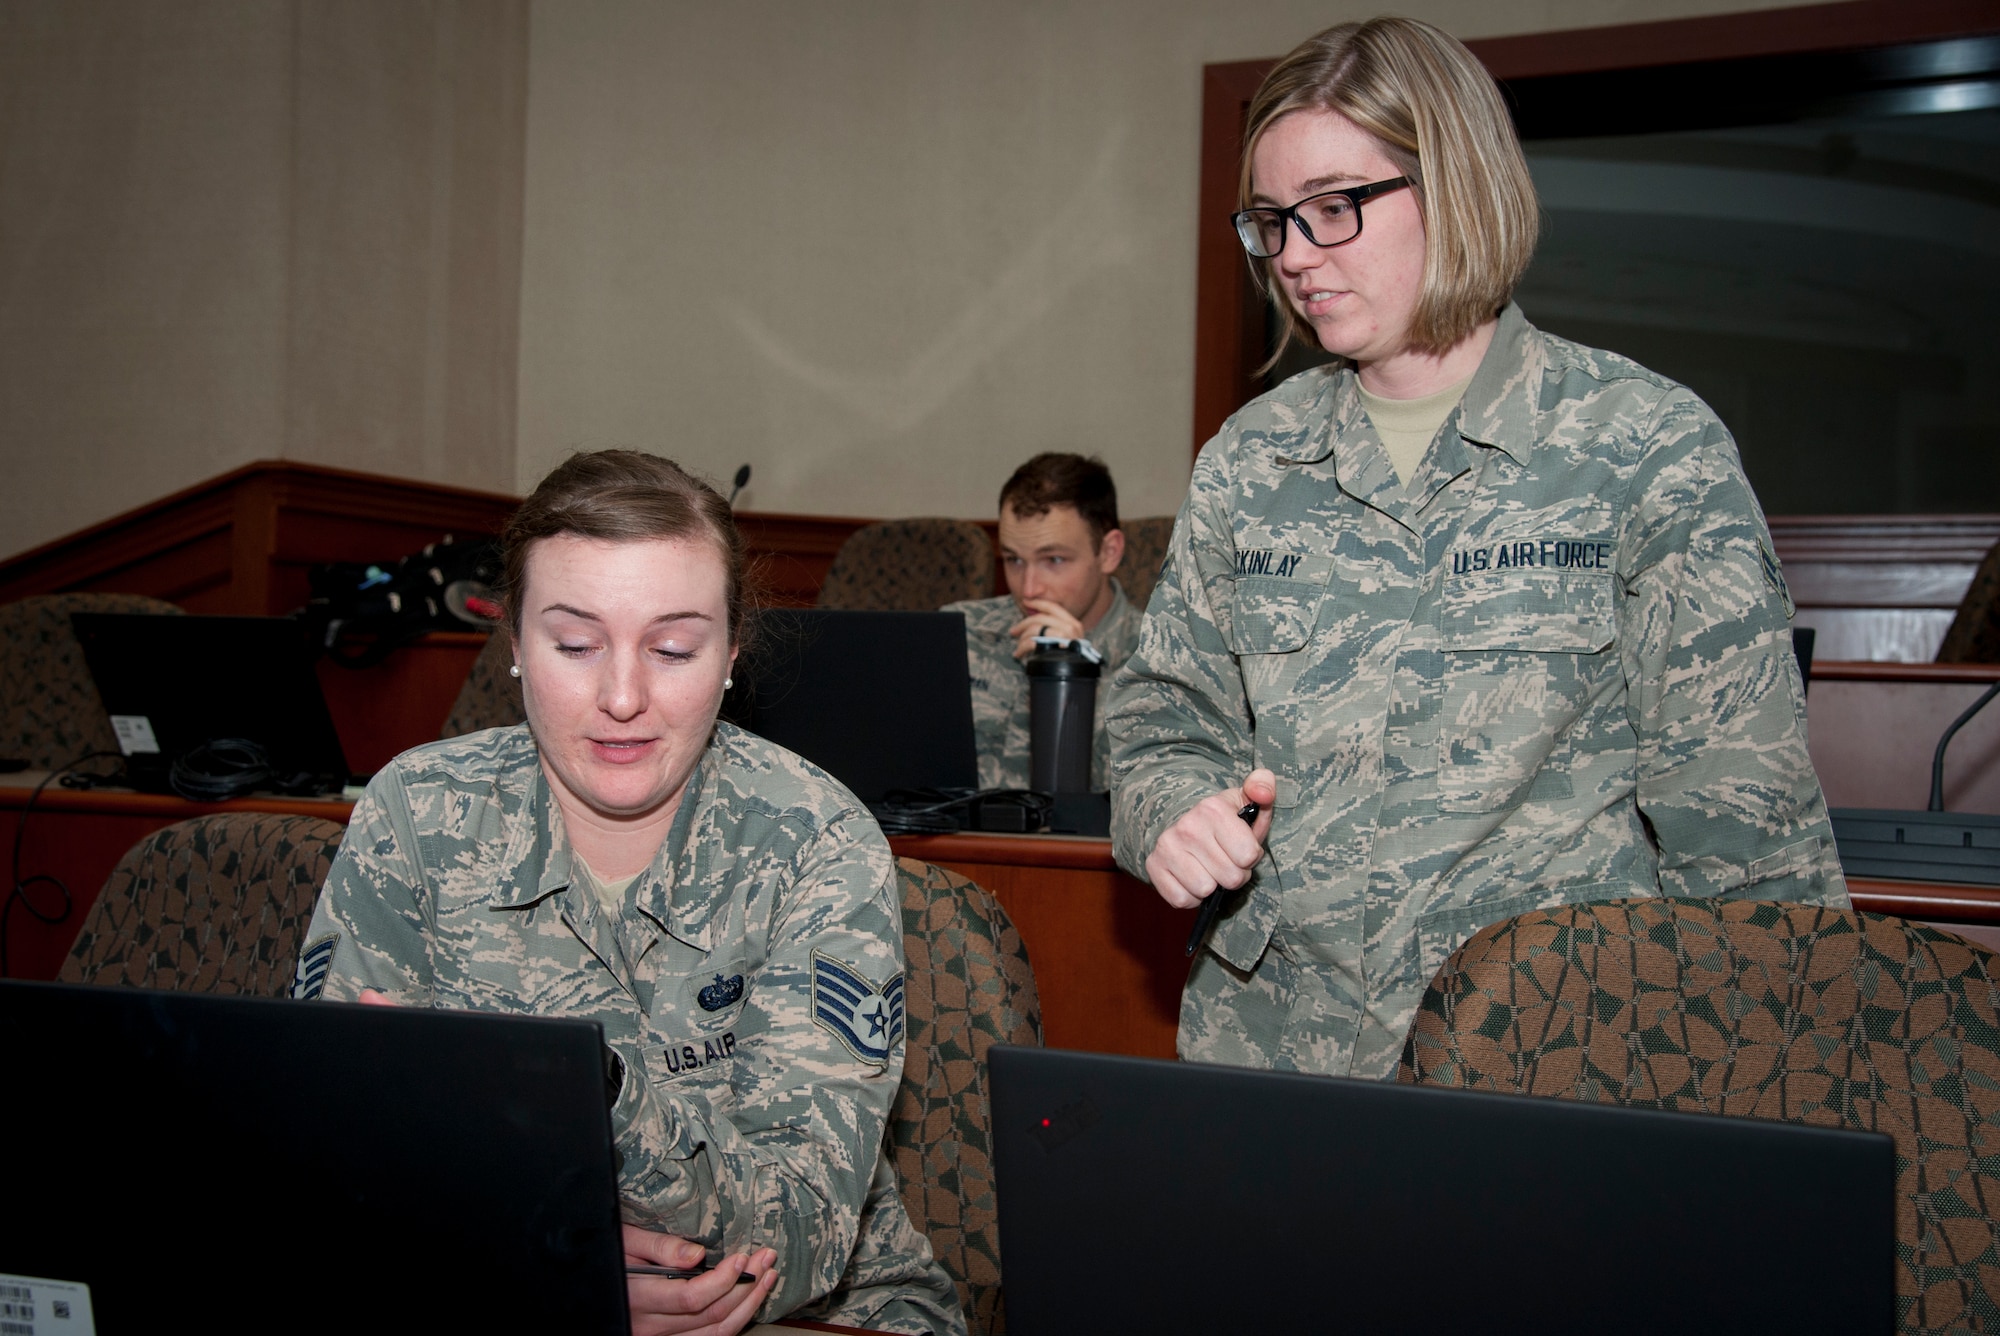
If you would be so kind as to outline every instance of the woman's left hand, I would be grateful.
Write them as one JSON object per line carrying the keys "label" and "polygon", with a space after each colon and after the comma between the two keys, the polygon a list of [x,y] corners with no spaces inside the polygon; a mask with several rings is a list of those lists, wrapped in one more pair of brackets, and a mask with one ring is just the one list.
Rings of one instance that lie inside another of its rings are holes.
{"label": "woman's left hand", "polygon": [[[776,1251],[766,1247],[753,1254],[726,1257],[706,1274],[687,1280],[630,1274],[626,1277],[633,1336],[659,1336],[664,1333],[691,1333],[695,1336],[733,1336],[749,1324],[776,1283]],[[626,1264],[693,1268],[701,1267],[706,1255],[702,1245],[691,1240],[626,1224],[622,1226]],[[752,1283],[738,1285],[737,1276],[746,1272],[756,1278]]]}

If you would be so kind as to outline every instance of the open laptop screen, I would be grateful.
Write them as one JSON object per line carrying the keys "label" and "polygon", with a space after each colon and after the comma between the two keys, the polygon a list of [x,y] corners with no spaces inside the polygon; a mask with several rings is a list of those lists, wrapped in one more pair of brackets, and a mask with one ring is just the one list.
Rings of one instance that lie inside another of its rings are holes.
{"label": "open laptop screen", "polygon": [[0,1274],[85,1287],[99,1336],[167,1330],[225,1333],[394,1331],[624,1333],[628,1330],[612,1142],[598,1026],[579,1021],[0,981],[0,1052],[6,1055],[4,1207],[0,1207]]}
{"label": "open laptop screen", "polygon": [[964,620],[958,613],[774,609],[759,615],[756,641],[735,668],[736,685],[725,702],[723,716],[823,767],[864,802],[878,802],[893,789],[975,789],[977,774]]}
{"label": "open laptop screen", "polygon": [[78,613],[71,619],[98,691],[126,755],[127,770],[135,787],[164,791],[171,762],[200,744],[229,737],[255,741],[268,754],[277,783],[292,792],[337,792],[348,780],[347,763],[312,665],[312,656],[300,624],[290,618]]}
{"label": "open laptop screen", "polygon": [[1322,1330],[1552,1333],[1883,1332],[1894,1329],[1894,1142],[1886,1136],[1758,1120],[1636,1110],[1581,1102],[1025,1048],[990,1050],[998,1205],[1009,1336],[1129,1332],[1157,1336]]}

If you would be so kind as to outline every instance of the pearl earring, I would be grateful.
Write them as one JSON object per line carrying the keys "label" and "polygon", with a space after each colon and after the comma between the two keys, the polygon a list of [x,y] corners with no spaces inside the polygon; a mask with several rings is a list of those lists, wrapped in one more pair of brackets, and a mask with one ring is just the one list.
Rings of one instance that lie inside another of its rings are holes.
{"label": "pearl earring", "polygon": [[517,679],[521,677],[521,671],[519,665],[515,664],[510,666],[509,671],[510,676]]}
{"label": "pearl earring", "polygon": [[733,677],[725,677],[724,687],[726,690],[733,688]]}

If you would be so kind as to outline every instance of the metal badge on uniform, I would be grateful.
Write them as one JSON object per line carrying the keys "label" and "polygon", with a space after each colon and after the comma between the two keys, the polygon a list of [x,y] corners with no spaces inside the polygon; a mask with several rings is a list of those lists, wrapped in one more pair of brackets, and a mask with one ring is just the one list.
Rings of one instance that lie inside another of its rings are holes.
{"label": "metal badge on uniform", "polygon": [[718,972],[714,977],[714,982],[701,988],[697,994],[697,1002],[705,1011],[714,1012],[723,1010],[741,999],[744,989],[744,979],[740,973],[726,978]]}
{"label": "metal badge on uniform", "polygon": [[298,1000],[312,1000],[321,997],[334,957],[339,939],[337,932],[322,937],[309,944],[301,954],[291,989],[291,997]]}
{"label": "metal badge on uniform", "polygon": [[94,1318],[88,1284],[6,1273],[0,1273],[0,1332],[21,1333],[25,1336],[95,1336]]}
{"label": "metal badge on uniform", "polygon": [[886,1066],[894,1046],[904,1031],[904,978],[900,972],[879,988],[855,967],[814,950],[812,954],[812,999],[815,1022],[835,1036],[859,1061],[877,1066]]}
{"label": "metal badge on uniform", "polygon": [[1796,613],[1795,604],[1782,574],[1781,567],[1768,539],[1759,539],[1759,551],[1762,568],[1768,583],[1781,596],[1788,618]]}

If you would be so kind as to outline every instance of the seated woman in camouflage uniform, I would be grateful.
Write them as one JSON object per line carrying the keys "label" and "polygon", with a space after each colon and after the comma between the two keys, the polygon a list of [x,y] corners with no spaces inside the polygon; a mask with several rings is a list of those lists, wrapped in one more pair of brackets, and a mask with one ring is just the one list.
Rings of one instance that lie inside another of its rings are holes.
{"label": "seated woman in camouflage uniform", "polygon": [[1537,907],[1636,896],[1754,897],[1845,905],[1847,895],[1803,731],[1803,687],[1790,648],[1790,601],[1731,437],[1699,398],[1628,360],[1536,331],[1509,298],[1532,255],[1538,215],[1533,185],[1498,90],[1477,59],[1441,30],[1410,20],[1380,19],[1328,29],[1277,63],[1250,105],[1236,229],[1290,332],[1338,356],[1242,407],[1202,450],[1136,653],[1112,686],[1113,834],[1119,860],[1178,908],[1229,894],[1184,989],[1179,1051],[1195,1059],[1390,1078],[1425,984],[1452,949],[1479,927]]}
{"label": "seated woman in camouflage uniform", "polygon": [[505,600],[528,721],[404,752],[374,778],[359,804],[314,916],[297,991],[306,996],[594,1018],[608,1041],[629,1261],[714,1270],[696,1279],[630,1278],[634,1332],[737,1331],[754,1318],[795,1314],[898,1332],[963,1333],[952,1287],[905,1213],[882,1142],[903,1062],[902,939],[893,859],[870,814],[830,777],[795,755],[716,720],[743,631],[742,543],[723,499],[668,461],[629,451],[575,455],[547,477],[506,526]]}

